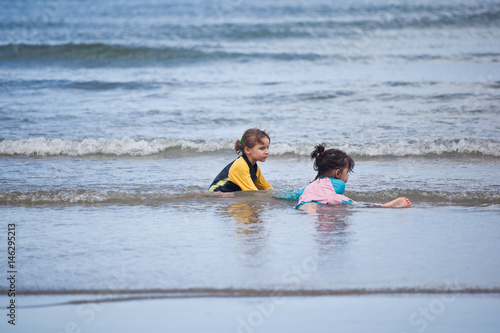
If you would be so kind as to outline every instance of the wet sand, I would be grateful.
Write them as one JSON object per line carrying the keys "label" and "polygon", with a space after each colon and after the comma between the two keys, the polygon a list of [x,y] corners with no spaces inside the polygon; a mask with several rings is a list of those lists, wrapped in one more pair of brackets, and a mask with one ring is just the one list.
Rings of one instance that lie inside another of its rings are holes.
{"label": "wet sand", "polygon": [[[226,297],[151,299],[115,302],[95,302],[100,298],[90,295],[79,299],[89,301],[80,304],[44,305],[74,301],[75,297],[70,295],[56,296],[52,295],[19,297],[18,315],[15,329],[10,328],[4,319],[0,326],[2,331],[9,327],[12,332],[156,332],[203,332],[210,333],[233,332],[240,333],[263,332],[398,332],[402,333],[421,332],[498,332],[499,323],[500,299],[499,295],[479,294],[452,294],[391,295],[353,296],[281,297]],[[5,304],[6,297],[2,296],[0,300]]]}

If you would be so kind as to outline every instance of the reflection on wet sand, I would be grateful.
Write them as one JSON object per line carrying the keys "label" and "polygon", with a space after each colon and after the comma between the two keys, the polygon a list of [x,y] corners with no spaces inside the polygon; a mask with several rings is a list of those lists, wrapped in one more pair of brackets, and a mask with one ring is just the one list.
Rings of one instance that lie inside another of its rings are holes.
{"label": "reflection on wet sand", "polygon": [[225,214],[229,215],[235,221],[234,228],[235,233],[239,241],[236,247],[238,253],[242,256],[241,259],[245,266],[262,265],[262,256],[266,249],[268,234],[265,230],[265,224],[261,217],[266,207],[262,202],[256,201],[235,201],[221,207]]}
{"label": "reflection on wet sand", "polygon": [[253,234],[259,234],[263,229],[263,222],[260,215],[264,210],[264,206],[258,202],[251,203],[243,201],[236,201],[231,203],[227,206],[227,210],[230,216],[236,221],[237,225],[236,233],[241,234],[248,235]]}
{"label": "reflection on wet sand", "polygon": [[349,207],[339,206],[324,206],[319,209],[316,216],[317,220],[315,224],[316,233],[315,236],[315,240],[319,247],[318,255],[321,257],[327,257],[332,254],[336,253],[347,244],[348,236],[349,219],[352,211]]}
{"label": "reflection on wet sand", "polygon": [[[269,216],[265,213],[277,203],[272,201],[266,202],[249,198],[245,198],[239,200],[228,202],[218,207],[220,214],[234,221],[234,231],[241,243],[246,263],[254,262],[263,252],[266,247],[269,234],[267,229],[272,227],[273,221],[269,220]],[[333,259],[337,261],[340,252],[343,252],[345,247],[349,241],[349,219],[355,210],[340,206],[324,206],[319,209],[317,215],[308,217],[308,223],[312,223],[311,235],[316,245],[315,256],[319,260],[323,259],[329,262]],[[301,223],[305,222],[299,217],[305,212],[296,211],[291,207],[287,205],[282,207],[283,209],[290,210],[292,216],[296,217],[295,223]],[[288,222],[294,223],[293,219]]]}

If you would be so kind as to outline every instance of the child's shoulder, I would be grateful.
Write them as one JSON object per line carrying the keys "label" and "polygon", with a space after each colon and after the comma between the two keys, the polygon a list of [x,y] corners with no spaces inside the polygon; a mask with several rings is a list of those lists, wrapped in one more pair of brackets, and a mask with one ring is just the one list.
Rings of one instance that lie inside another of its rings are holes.
{"label": "child's shoulder", "polygon": [[340,179],[332,178],[328,177],[329,180],[333,188],[337,194],[343,194],[345,190],[345,187],[346,185],[344,181]]}
{"label": "child's shoulder", "polygon": [[328,177],[319,177],[319,178],[309,184],[312,187],[314,187],[333,188],[336,193],[339,194],[343,194],[345,190],[345,186],[346,186],[345,182],[339,179]]}
{"label": "child's shoulder", "polygon": [[231,172],[242,173],[246,173],[251,172],[249,173],[256,172],[253,170],[257,168],[252,168],[252,167],[244,156],[240,156],[234,160],[231,165],[230,170]]}
{"label": "child's shoulder", "polygon": [[243,157],[244,156],[239,156],[232,162],[232,166],[235,167],[241,168],[242,167],[247,167],[248,165],[246,161]]}

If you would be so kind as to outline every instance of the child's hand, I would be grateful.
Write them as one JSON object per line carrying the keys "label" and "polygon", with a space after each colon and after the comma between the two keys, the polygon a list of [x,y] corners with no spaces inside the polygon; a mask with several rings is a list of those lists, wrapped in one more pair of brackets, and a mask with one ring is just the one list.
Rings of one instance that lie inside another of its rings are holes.
{"label": "child's hand", "polygon": [[234,192],[214,192],[213,195],[217,197],[225,198],[234,197]]}

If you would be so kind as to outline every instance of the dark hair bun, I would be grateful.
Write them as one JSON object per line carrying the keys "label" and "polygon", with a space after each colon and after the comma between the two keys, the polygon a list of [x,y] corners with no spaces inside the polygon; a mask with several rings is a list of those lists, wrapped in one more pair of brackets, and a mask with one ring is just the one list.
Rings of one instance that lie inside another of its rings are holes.
{"label": "dark hair bun", "polygon": [[332,148],[325,151],[325,144],[323,143],[319,145],[316,145],[314,150],[310,154],[311,159],[314,161],[313,166],[314,170],[318,171],[316,178],[324,176],[329,176],[333,170],[347,168],[348,172],[352,172],[355,163],[353,159],[343,151],[338,149]]}
{"label": "dark hair bun", "polygon": [[326,144],[325,143],[321,143],[323,144],[316,145],[314,150],[311,152],[310,156],[312,160],[317,159],[321,153],[322,153],[326,150],[325,149]]}

